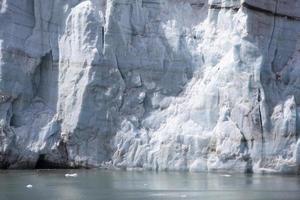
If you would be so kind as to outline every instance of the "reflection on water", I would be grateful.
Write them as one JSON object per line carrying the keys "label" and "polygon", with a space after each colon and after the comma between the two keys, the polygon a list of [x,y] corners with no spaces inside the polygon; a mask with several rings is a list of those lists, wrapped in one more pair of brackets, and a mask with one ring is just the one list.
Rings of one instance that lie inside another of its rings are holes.
{"label": "reflection on water", "polygon": [[[0,200],[36,200],[97,200],[102,199],[107,200],[128,199],[140,199],[144,200],[149,199],[153,199],[157,200],[164,199],[198,199],[213,200],[217,199],[222,200],[255,200],[259,199],[264,200],[277,200],[300,199],[300,177],[292,176],[273,176],[267,175],[263,176],[257,175],[249,176],[241,174],[226,175],[224,174],[199,173],[149,172],[136,172],[114,171],[92,170],[83,170],[76,171],[79,177],[73,178],[72,177],[66,178],[63,174],[75,172],[74,171],[58,170],[46,170],[42,171],[0,171]],[[33,184],[33,188],[29,189],[25,187],[29,184]]]}

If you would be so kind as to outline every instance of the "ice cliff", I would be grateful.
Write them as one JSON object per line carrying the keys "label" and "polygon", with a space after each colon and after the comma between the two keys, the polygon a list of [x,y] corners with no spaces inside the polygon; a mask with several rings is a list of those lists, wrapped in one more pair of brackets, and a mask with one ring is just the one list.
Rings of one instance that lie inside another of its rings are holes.
{"label": "ice cliff", "polygon": [[138,168],[161,170],[219,171],[299,173],[300,169],[300,44],[300,0],[294,0],[84,0],[0,0],[0,168],[111,167],[126,169]]}

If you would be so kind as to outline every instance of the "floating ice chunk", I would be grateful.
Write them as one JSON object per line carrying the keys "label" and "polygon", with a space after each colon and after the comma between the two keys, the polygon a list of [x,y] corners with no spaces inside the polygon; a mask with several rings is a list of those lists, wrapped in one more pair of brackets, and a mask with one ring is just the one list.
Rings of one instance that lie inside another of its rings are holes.
{"label": "floating ice chunk", "polygon": [[65,174],[65,177],[77,177],[78,176],[77,173],[74,173],[70,174]]}
{"label": "floating ice chunk", "polygon": [[228,174],[224,174],[220,176],[227,177],[231,177],[233,175]]}
{"label": "floating ice chunk", "polygon": [[184,194],[179,197],[183,198],[187,198],[187,195]]}
{"label": "floating ice chunk", "polygon": [[29,184],[25,186],[27,187],[25,188],[32,188],[34,186],[30,184]]}

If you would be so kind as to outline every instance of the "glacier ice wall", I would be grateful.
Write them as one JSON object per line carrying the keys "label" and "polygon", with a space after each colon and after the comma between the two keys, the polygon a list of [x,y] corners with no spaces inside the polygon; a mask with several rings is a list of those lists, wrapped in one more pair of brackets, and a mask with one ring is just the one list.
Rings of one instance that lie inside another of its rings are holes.
{"label": "glacier ice wall", "polygon": [[299,119],[300,107],[300,1],[295,0],[108,0],[1,0],[0,8],[0,168],[9,168],[112,167],[128,169],[137,168],[161,170],[217,171],[298,173],[300,169],[300,123]]}

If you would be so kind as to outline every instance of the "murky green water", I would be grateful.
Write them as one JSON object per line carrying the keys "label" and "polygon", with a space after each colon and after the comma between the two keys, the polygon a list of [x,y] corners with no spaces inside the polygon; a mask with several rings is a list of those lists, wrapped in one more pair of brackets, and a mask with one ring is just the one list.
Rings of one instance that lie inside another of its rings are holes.
{"label": "murky green water", "polygon": [[[59,170],[44,171],[0,171],[0,200],[96,200],[137,199],[141,200],[152,199],[158,200],[163,199],[170,199],[225,200],[255,200],[259,199],[264,200],[287,200],[289,199],[300,200],[300,177],[292,176],[272,176],[268,175],[262,176],[256,175],[252,176],[248,176],[241,174],[235,174],[231,176],[227,176],[223,174],[179,173],[134,172],[114,171],[92,170],[68,171]],[[64,175],[71,172],[76,172],[79,176],[66,178]],[[25,186],[29,184],[34,186],[30,189]]]}

